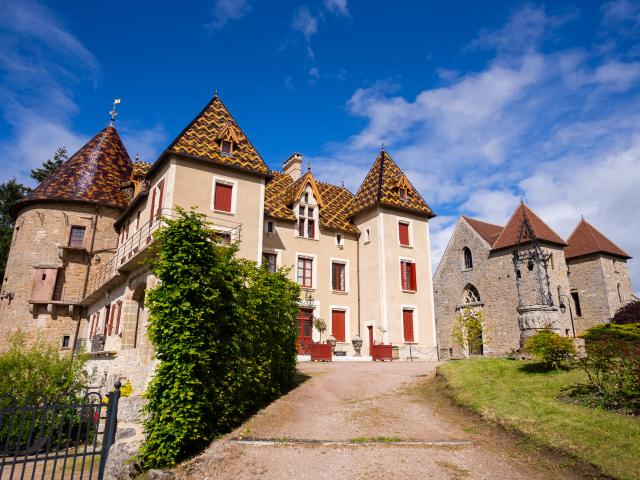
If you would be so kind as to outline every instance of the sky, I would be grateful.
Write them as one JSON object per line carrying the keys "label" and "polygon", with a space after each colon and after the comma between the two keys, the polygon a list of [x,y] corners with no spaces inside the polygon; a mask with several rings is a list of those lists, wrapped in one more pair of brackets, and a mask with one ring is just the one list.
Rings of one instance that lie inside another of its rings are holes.
{"label": "sky", "polygon": [[[503,225],[521,198],[564,238],[568,237],[582,215],[633,257],[640,256],[640,3],[629,0],[531,3],[476,1],[440,2],[356,0],[320,0],[300,2],[253,0],[135,1],[86,2],[74,1],[0,0],[0,182],[13,177],[30,184],[29,170],[45,161],[63,144],[72,153],[108,123],[111,101],[122,98],[116,125],[130,154],[151,163],[219,90],[222,99],[270,167],[278,169],[292,152],[301,152],[317,177],[356,190],[383,144],[438,215],[431,223],[433,264],[437,266],[458,217],[464,215]],[[640,259],[629,262],[635,291],[640,287]]]}

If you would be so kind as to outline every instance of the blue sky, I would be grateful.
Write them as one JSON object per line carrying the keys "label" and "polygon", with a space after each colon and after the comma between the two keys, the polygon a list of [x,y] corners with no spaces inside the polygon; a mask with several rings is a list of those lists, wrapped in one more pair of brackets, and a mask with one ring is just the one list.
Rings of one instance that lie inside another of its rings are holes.
{"label": "blue sky", "polygon": [[[14,177],[27,182],[29,169],[40,164],[63,144],[73,151],[107,123],[111,99],[122,98],[117,124],[130,154],[152,162],[219,88],[222,98],[270,166],[277,168],[294,150],[303,153],[318,177],[356,189],[383,142],[439,216],[432,223],[434,262],[438,261],[458,216],[464,214],[503,224],[521,197],[566,239],[582,214],[633,256],[640,256],[640,196],[637,192],[640,181],[640,3],[631,1],[534,3],[500,2],[436,2],[329,0],[298,2],[247,0],[204,0],[189,2],[46,2],[30,0],[0,0],[0,136],[1,180]],[[636,290],[640,284],[640,261],[630,262]]]}

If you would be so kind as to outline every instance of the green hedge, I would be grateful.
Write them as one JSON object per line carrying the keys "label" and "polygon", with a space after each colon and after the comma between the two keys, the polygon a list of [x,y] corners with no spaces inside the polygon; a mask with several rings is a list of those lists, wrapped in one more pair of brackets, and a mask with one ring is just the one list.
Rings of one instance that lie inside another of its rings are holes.
{"label": "green hedge", "polygon": [[617,324],[609,323],[592,327],[579,336],[585,340],[587,346],[590,342],[610,340],[617,340],[627,342],[636,345],[640,345],[640,323],[622,324]]}
{"label": "green hedge", "polygon": [[146,394],[149,400],[145,427],[147,439],[142,449],[142,460],[147,468],[173,465],[204,448],[215,436],[229,431],[259,407],[274,399],[293,386],[296,363],[295,341],[297,333],[294,319],[298,310],[299,286],[287,278],[285,270],[272,273],[252,262],[236,258],[236,246],[218,246],[212,240],[212,234],[202,215],[181,210],[176,220],[166,220],[167,225],[155,234],[155,254],[150,261],[151,270],[161,282],[147,294],[147,304],[150,314],[148,332],[160,363]]}

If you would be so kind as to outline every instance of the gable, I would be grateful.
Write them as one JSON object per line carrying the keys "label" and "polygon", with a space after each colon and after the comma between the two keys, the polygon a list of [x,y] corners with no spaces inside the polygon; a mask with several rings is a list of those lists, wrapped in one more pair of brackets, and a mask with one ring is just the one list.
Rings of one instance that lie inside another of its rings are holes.
{"label": "gable", "polygon": [[543,221],[525,204],[521,203],[515,210],[507,224],[494,243],[492,248],[495,250],[512,247],[520,243],[525,243],[532,240],[524,226],[525,221],[528,222],[537,240],[561,246],[565,246],[566,242]]}

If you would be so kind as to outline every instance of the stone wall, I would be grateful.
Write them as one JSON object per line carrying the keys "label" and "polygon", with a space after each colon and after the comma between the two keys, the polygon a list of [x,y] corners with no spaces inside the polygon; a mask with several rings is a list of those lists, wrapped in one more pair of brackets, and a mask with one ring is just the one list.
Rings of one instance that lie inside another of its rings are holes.
{"label": "stone wall", "polygon": [[[10,333],[20,330],[26,333],[30,342],[38,335],[61,346],[64,337],[69,336],[69,348],[73,346],[80,309],[77,304],[83,294],[88,269],[110,260],[116,243],[116,235],[112,225],[120,212],[116,209],[87,204],[45,202],[27,206],[21,210],[16,220],[11,247],[1,291],[13,297],[0,300],[0,350],[6,350]],[[44,302],[40,298],[36,303],[32,298],[34,268],[54,268],[65,281],[57,283],[62,287],[59,301]],[[86,227],[84,249],[67,249],[71,225]],[[93,254],[91,258],[87,252],[93,246]]]}

